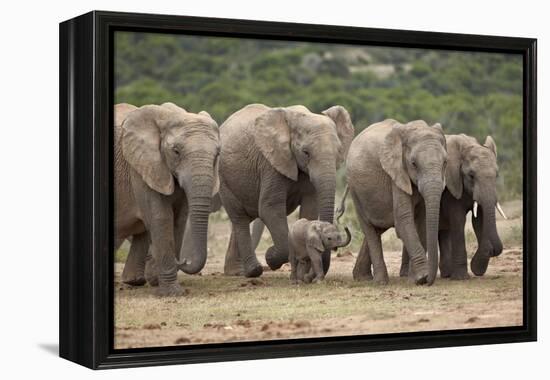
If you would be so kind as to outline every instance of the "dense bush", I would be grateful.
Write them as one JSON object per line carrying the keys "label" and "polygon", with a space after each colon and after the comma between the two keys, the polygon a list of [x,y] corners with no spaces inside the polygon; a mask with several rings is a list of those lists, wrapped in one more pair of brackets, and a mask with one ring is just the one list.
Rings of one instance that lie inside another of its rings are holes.
{"label": "dense bush", "polygon": [[447,133],[465,133],[475,136],[482,143],[488,134],[498,143],[500,168],[499,191],[501,198],[517,198],[522,194],[522,57],[516,55],[395,48],[349,46],[293,42],[117,32],[115,53],[116,102],[126,102],[138,105],[171,101],[191,111],[207,110],[220,124],[233,112],[250,103],[263,103],[274,107],[301,103],[317,113],[337,103],[350,110],[357,133],[374,122],[390,117],[403,122],[421,118],[430,123],[440,122]]}

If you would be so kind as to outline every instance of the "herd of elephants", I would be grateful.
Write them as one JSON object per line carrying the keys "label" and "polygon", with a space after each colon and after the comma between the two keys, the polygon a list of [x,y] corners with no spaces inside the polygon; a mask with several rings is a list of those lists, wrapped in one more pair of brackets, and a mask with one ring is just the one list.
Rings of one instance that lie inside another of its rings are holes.
{"label": "herd of elephants", "polygon": [[[489,135],[482,145],[475,138],[465,135],[445,135],[440,124],[430,125],[420,119],[405,124],[389,119],[371,125],[356,136],[350,115],[344,107],[337,105],[315,114],[302,105],[274,108],[259,104],[250,104],[232,114],[220,127],[206,111],[191,113],[172,103],[137,107],[124,103],[115,105],[115,251],[126,238],[131,244],[122,275],[123,282],[136,286],[150,283],[158,296],[176,296],[184,293],[177,279],[178,270],[195,275],[206,265],[209,214],[223,206],[228,214],[231,230],[224,265],[225,275],[261,276],[263,269],[254,252],[266,226],[273,240],[264,257],[273,271],[290,261],[292,282],[315,282],[322,281],[330,266],[331,250],[350,243],[350,231],[335,223],[336,170],[345,162],[347,187],[338,214],[344,213],[345,197],[351,196],[364,237],[353,271],[353,279],[388,284],[388,274],[382,251],[381,234],[392,226],[403,243],[400,276],[408,276],[412,283],[432,285],[439,270],[441,276],[461,280],[469,278],[465,236],[466,215],[470,210],[478,247],[469,266],[478,277],[486,272],[490,258],[501,254],[503,247],[497,231],[495,209],[505,216],[497,200],[496,183],[498,173],[496,144]],[[299,221],[288,227],[287,216],[299,207]]]}

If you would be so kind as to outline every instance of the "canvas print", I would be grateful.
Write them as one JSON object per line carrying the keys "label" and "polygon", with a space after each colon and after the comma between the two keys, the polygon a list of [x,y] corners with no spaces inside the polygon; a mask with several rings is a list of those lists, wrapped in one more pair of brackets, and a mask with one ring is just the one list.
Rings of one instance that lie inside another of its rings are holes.
{"label": "canvas print", "polygon": [[114,237],[114,349],[270,340],[518,326],[523,324],[523,214],[522,55],[512,54],[150,33],[116,31],[114,38]]}

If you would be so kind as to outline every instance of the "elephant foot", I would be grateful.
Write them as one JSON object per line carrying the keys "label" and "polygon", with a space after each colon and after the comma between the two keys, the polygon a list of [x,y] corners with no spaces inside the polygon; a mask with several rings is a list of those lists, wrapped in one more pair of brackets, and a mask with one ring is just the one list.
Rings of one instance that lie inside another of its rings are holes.
{"label": "elephant foot", "polygon": [[412,265],[409,271],[409,280],[412,282],[417,285],[423,285],[427,283],[428,281],[428,272],[427,265],[421,265],[420,268],[416,269]]}
{"label": "elephant foot", "polygon": [[354,269],[353,274],[353,279],[356,281],[372,281],[374,278],[370,270],[364,271],[355,271]]}
{"label": "elephant foot", "polygon": [[150,286],[155,286],[155,287],[159,285],[159,281],[158,276],[159,270],[154,259],[153,260],[152,256],[148,256],[146,259],[145,271],[144,272],[145,279]]}
{"label": "elephant foot", "polygon": [[245,264],[244,273],[245,277],[257,277],[261,276],[263,272],[263,268],[261,264],[259,263],[255,257],[253,257],[253,259],[251,263],[247,264]]}
{"label": "elephant foot", "polygon": [[242,267],[230,267],[224,266],[224,275],[229,276],[243,276],[244,274]]}
{"label": "elephant foot", "polygon": [[227,255],[226,258],[224,265],[224,275],[229,276],[242,276],[244,275],[244,271],[243,267],[242,262],[240,259],[236,259],[234,255]]}
{"label": "elephant foot", "polygon": [[279,269],[282,265],[288,262],[288,256],[282,255],[278,253],[277,252],[274,246],[270,246],[266,252],[265,256],[266,262],[270,268],[271,270],[275,270]]}
{"label": "elephant foot", "polygon": [[473,273],[477,276],[483,276],[485,273],[488,267],[489,262],[489,258],[484,256],[480,256],[482,255],[477,253],[472,258],[470,266]]}
{"label": "elephant foot", "polygon": [[445,269],[441,268],[440,269],[440,274],[441,278],[447,278],[451,277],[452,273],[449,271]]}
{"label": "elephant foot", "polygon": [[159,282],[158,275],[152,275],[154,276],[150,276],[146,277],[146,280],[149,285],[153,287],[155,287],[159,286]]}
{"label": "elephant foot", "polygon": [[389,278],[387,273],[384,273],[380,274],[375,274],[374,276],[374,280],[375,284],[380,285],[387,285],[389,282]]}
{"label": "elephant foot", "polygon": [[428,275],[427,273],[425,274],[419,274],[414,277],[415,284],[418,285],[423,285],[427,283],[428,281]]}
{"label": "elephant foot", "polygon": [[374,278],[372,274],[370,273],[353,273],[353,279],[356,281],[372,281]]}
{"label": "elephant foot", "polygon": [[145,285],[146,281],[145,277],[143,276],[137,276],[133,277],[125,276],[123,274],[122,279],[123,283],[133,286],[141,286]]}
{"label": "elephant foot", "polygon": [[427,283],[428,281],[428,275],[427,270],[426,272],[414,273],[409,273],[408,277],[410,282],[414,283],[416,285],[423,285]]}
{"label": "elephant foot", "polygon": [[123,271],[121,277],[123,283],[133,286],[141,286],[145,284],[146,280],[144,276],[144,272],[143,268],[134,268],[136,267],[129,264],[131,263],[126,263]]}
{"label": "elephant foot", "polygon": [[[439,267],[440,273],[441,278],[447,278],[451,277],[454,270],[452,264],[447,262],[448,261],[441,260]],[[467,268],[466,271],[467,273]]]}
{"label": "elephant foot", "polygon": [[163,284],[156,289],[155,291],[155,295],[159,297],[176,297],[181,296],[186,294],[185,290],[181,287],[179,283],[175,282],[176,283],[167,284]]}

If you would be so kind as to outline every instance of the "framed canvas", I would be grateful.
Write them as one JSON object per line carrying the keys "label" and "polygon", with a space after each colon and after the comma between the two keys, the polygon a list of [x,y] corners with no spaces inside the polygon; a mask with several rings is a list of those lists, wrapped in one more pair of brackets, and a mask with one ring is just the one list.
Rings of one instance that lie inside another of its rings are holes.
{"label": "framed canvas", "polygon": [[60,23],[60,356],[93,369],[519,342],[536,340],[536,39],[95,11]]}

